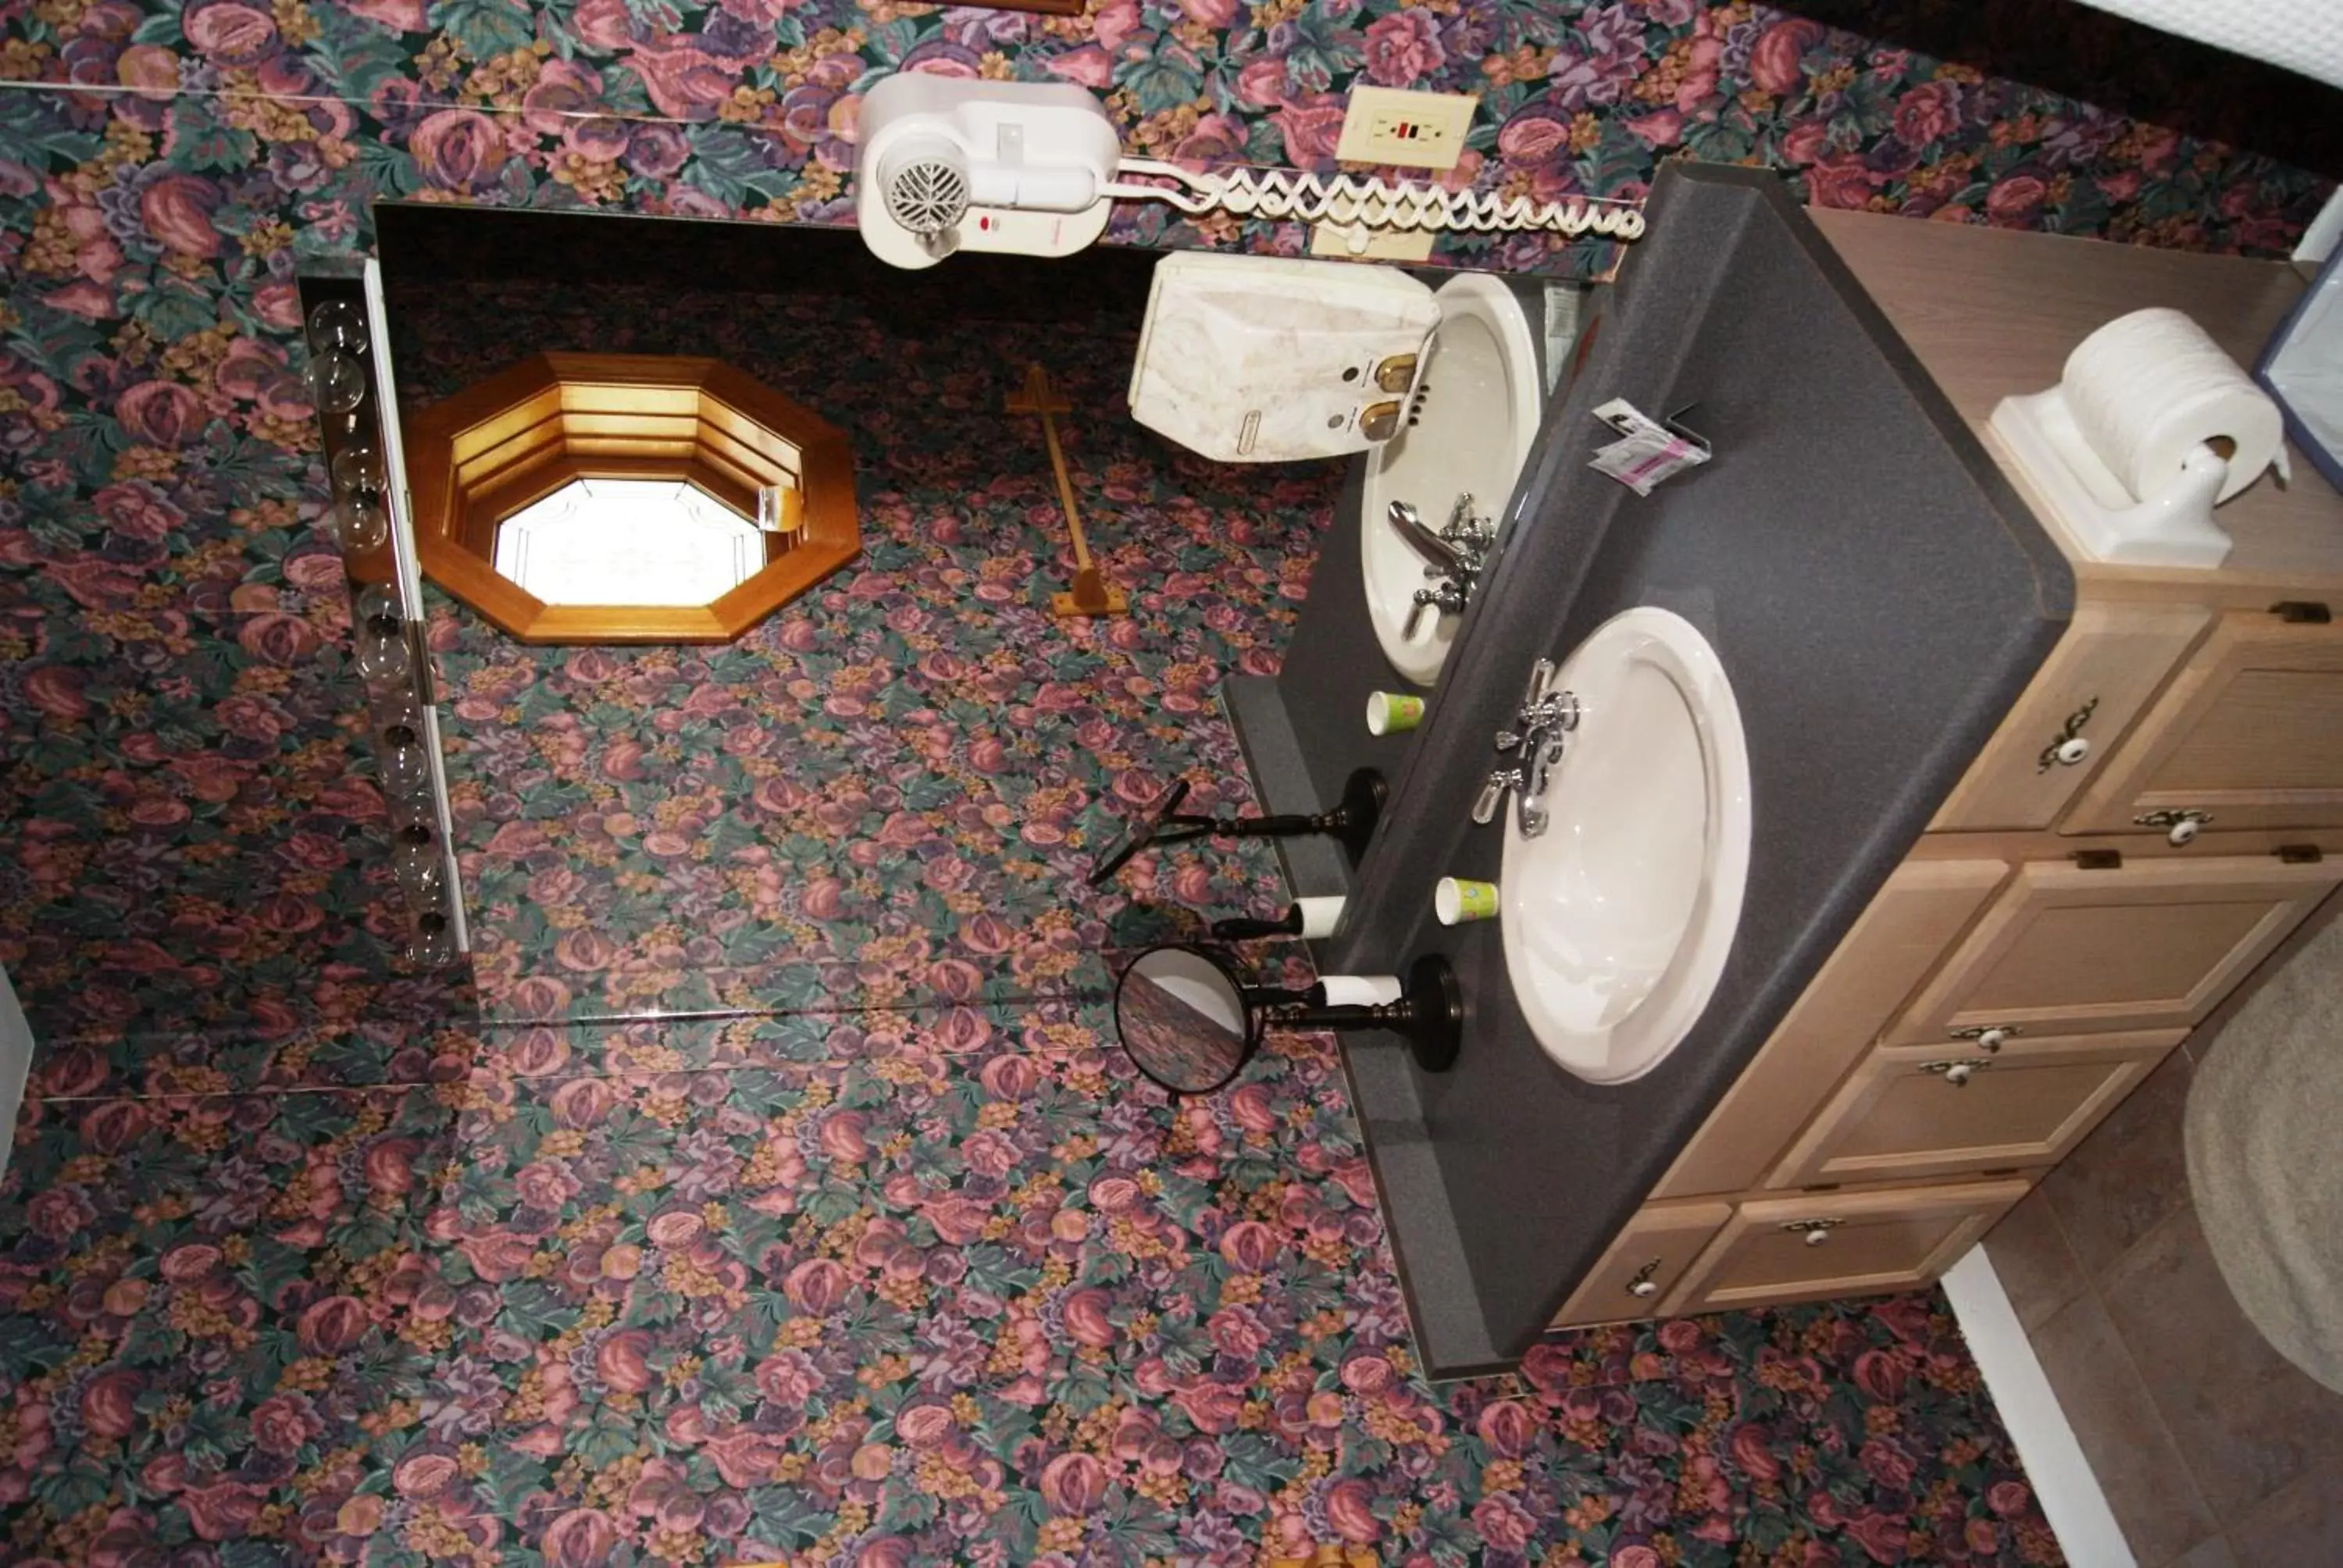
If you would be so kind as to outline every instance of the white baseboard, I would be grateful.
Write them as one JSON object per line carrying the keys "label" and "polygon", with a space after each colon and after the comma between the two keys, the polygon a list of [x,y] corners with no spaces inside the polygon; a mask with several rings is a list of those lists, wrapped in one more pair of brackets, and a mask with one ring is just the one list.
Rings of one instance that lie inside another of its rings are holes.
{"label": "white baseboard", "polygon": [[1976,1246],[1944,1275],[1941,1283],[2006,1430],[2013,1441],[2029,1483],[2072,1568],[2138,1568],[2113,1513],[1983,1246]]}

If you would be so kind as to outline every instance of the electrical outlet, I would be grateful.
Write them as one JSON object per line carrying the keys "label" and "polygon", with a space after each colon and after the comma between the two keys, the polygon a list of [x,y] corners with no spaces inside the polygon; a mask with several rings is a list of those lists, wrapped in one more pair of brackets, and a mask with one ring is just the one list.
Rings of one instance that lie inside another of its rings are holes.
{"label": "electrical outlet", "polygon": [[1335,156],[1342,161],[1444,170],[1456,166],[1479,102],[1475,96],[1413,92],[1371,86],[1353,87]]}
{"label": "electrical outlet", "polygon": [[1430,258],[1435,236],[1427,229],[1369,229],[1366,249],[1354,253],[1351,247],[1352,226],[1322,222],[1312,226],[1310,255],[1354,261],[1423,261]]}

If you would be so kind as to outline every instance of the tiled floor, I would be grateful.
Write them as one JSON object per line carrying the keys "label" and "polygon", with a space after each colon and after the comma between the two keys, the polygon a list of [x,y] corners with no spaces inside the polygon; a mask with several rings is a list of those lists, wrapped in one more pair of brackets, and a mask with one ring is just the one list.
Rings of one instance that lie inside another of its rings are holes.
{"label": "tiled floor", "polygon": [[2306,1568],[2343,1563],[2343,1397],[2315,1382],[2269,1347],[2242,1314],[2217,1271],[2188,1196],[2181,1121],[2200,1047],[2194,1041],[2168,1060],[1988,1237],[1987,1251],[2141,1568]]}

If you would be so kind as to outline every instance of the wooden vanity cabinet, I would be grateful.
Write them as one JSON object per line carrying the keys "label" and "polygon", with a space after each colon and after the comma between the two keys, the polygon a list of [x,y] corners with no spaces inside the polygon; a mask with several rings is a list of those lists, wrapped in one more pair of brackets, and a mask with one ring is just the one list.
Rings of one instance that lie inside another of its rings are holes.
{"label": "wooden vanity cabinet", "polygon": [[2010,1040],[1988,1052],[1971,1043],[1956,1046],[1885,1047],[1868,1053],[1788,1151],[1766,1185],[1791,1189],[1840,1183],[1930,1180],[2008,1170],[2046,1168],[2061,1160],[2186,1036],[2183,1030]]}
{"label": "wooden vanity cabinet", "polygon": [[2197,654],[2187,661],[2108,764],[2100,769],[2062,829],[2070,833],[2167,833],[2177,821],[2197,820],[2200,831],[2258,828],[2309,829],[2343,826],[2343,625],[2333,624],[2325,600],[2303,600],[2225,615]]}
{"label": "wooden vanity cabinet", "polygon": [[1652,1316],[1675,1288],[1687,1271],[1735,1214],[1731,1204],[1699,1201],[1692,1203],[1646,1205],[1624,1229],[1554,1320],[1555,1326],[1584,1326]]}
{"label": "wooden vanity cabinet", "polygon": [[[2062,540],[2076,571],[2077,606],[2066,633],[1900,866],[1564,1307],[1557,1327],[1907,1289],[1930,1282],[2076,1145],[2343,883],[2343,498],[2298,454],[2288,487],[2266,478],[2216,514],[2237,541],[2229,561],[2211,571],[2103,566]],[[2023,496],[2031,494],[1985,427],[1999,397],[2051,386],[2073,345],[2107,318],[2154,305],[2183,308],[2247,364],[2302,286],[2284,266],[1820,210],[1811,216]]]}
{"label": "wooden vanity cabinet", "polygon": [[2068,859],[2026,862],[1887,1032],[1888,1042],[1952,1045],[1974,1040],[2191,1026],[2200,1020],[2328,894],[2343,873],[2343,861],[2289,862],[2275,855],[2224,855],[2133,858],[2097,869]]}
{"label": "wooden vanity cabinet", "polygon": [[2028,1180],[2006,1179],[1879,1191],[1805,1194],[1742,1201],[1664,1304],[1664,1312],[1673,1316],[1910,1289],[1931,1282],[2028,1191]]}
{"label": "wooden vanity cabinet", "polygon": [[2018,702],[1931,822],[1931,832],[2005,829],[2041,830],[2052,827],[2110,752],[2213,619],[2216,612],[2202,605],[2121,602],[2079,604],[2067,629]]}

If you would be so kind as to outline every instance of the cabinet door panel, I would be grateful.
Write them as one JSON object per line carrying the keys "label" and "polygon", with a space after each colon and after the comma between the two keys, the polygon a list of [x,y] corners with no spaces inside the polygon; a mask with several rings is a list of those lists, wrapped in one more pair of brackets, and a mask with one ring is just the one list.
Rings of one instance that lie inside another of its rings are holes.
{"label": "cabinet door panel", "polygon": [[1842,943],[1654,1191],[1654,1198],[1687,1197],[1755,1188],[1833,1084],[1863,1054],[2008,874],[2008,865],[1998,859],[1940,861],[1907,860],[1894,872]]}
{"label": "cabinet door panel", "polygon": [[[2077,608],[2067,630],[2008,716],[1932,821],[1929,830],[2040,829],[2050,826],[2095,772],[2118,753],[2118,740],[2215,616],[2206,606],[2091,601]],[[2076,718],[2071,738],[2080,741],[2083,756],[2062,759],[2054,753]]]}
{"label": "cabinet door panel", "polygon": [[2158,831],[2157,825],[2137,820],[2158,812],[2207,812],[2213,829],[2316,828],[2343,824],[2343,625],[2289,622],[2264,612],[2236,612],[2224,618],[2088,789],[2060,830],[2070,833]]}
{"label": "cabinet door panel", "polygon": [[1720,1202],[1645,1206],[1629,1222],[1554,1320],[1556,1329],[1655,1316],[1659,1306],[1716,1232],[1733,1216],[1731,1205]]}
{"label": "cabinet door panel", "polygon": [[1865,1060],[1785,1160],[1770,1186],[1918,1180],[2002,1169],[2046,1167],[2063,1157],[2185,1037],[2184,1030],[2010,1040],[1992,1053],[1930,1046],[1881,1049]]}
{"label": "cabinet door panel", "polygon": [[1952,1040],[1962,1032],[2005,1025],[2030,1036],[2122,1030],[2186,1028],[2201,1019],[2343,879],[2343,864],[2290,864],[2268,856],[2131,859],[2117,869],[2087,870],[2065,861],[2026,864],[1886,1036],[1892,1044]]}
{"label": "cabinet door panel", "polygon": [[[1805,1194],[1743,1202],[1664,1308],[1670,1316],[1915,1288],[1933,1281],[2026,1192],[2029,1181],[2010,1180],[1844,1194]],[[1817,1245],[1806,1239],[1818,1231],[1825,1239]]]}

